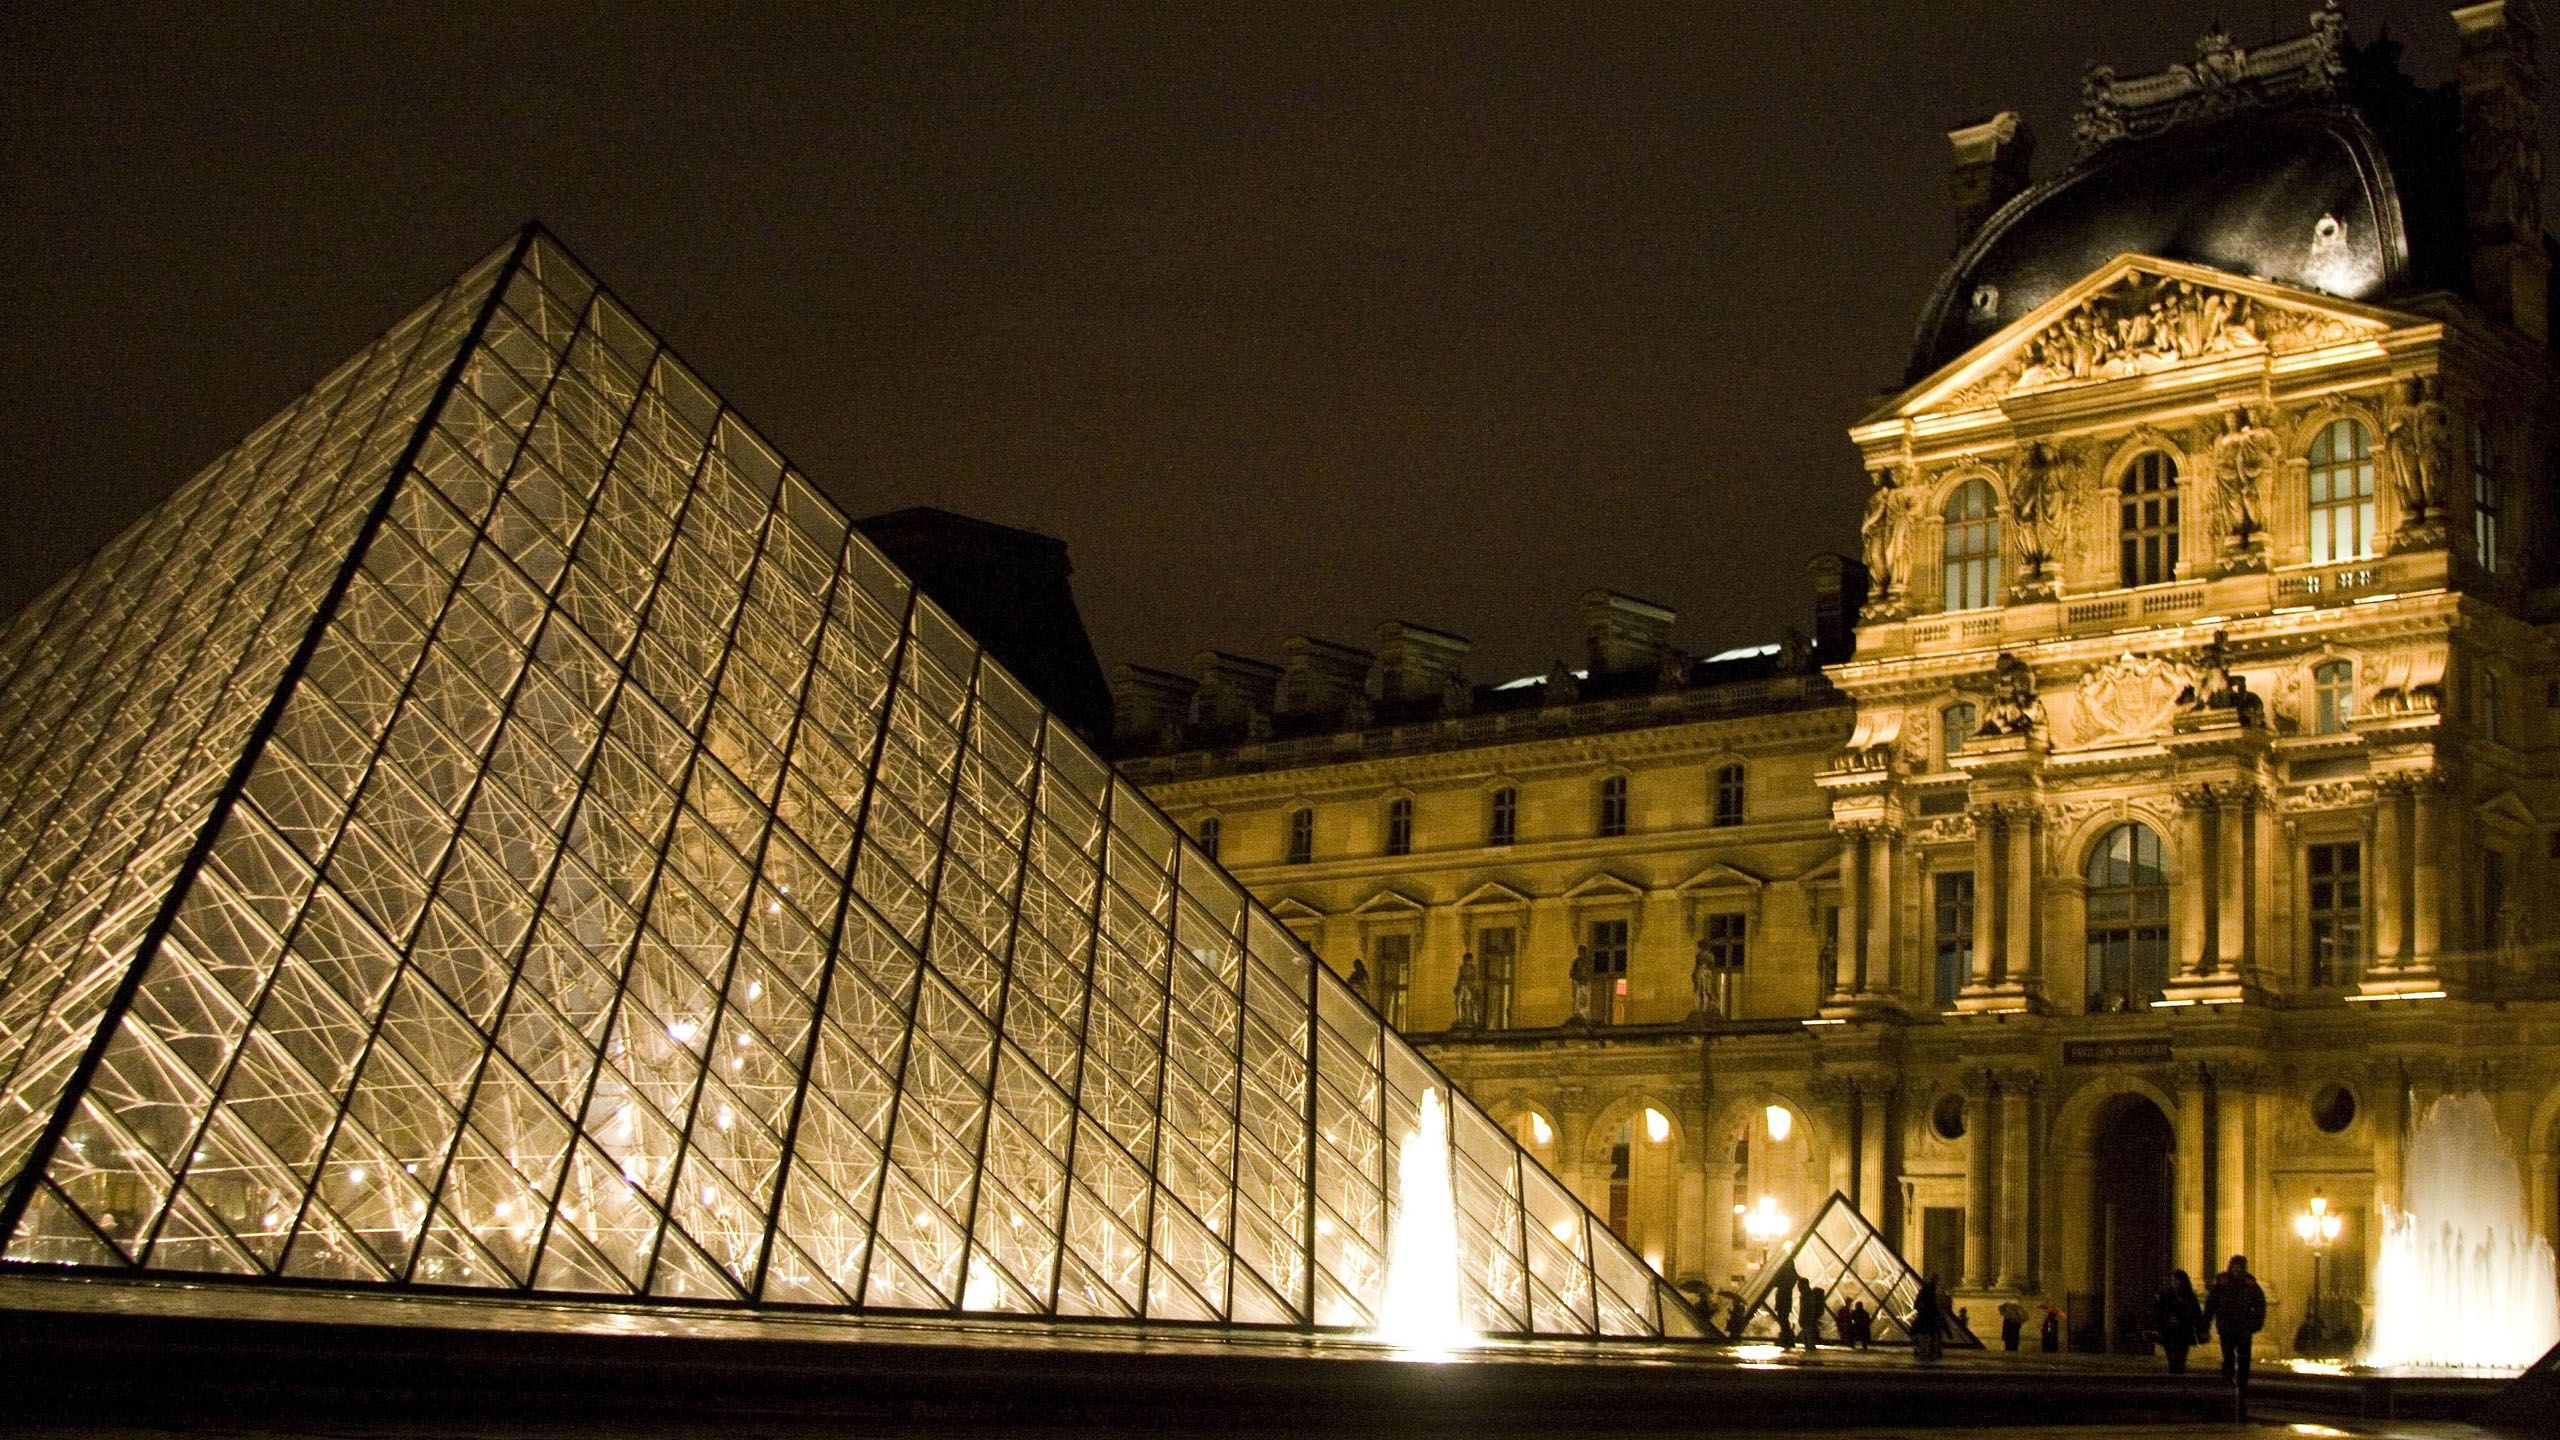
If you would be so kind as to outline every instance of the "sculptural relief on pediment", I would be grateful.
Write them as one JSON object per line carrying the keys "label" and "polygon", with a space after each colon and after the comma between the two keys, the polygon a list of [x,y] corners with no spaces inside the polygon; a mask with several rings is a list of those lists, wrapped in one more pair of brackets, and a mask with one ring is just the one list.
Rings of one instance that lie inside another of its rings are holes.
{"label": "sculptural relief on pediment", "polygon": [[2255,350],[2284,354],[2341,342],[2384,328],[2380,324],[2274,305],[2193,280],[2136,271],[2058,317],[2016,347],[2005,364],[1949,395],[1944,404],[1957,409],[1996,402],[2009,394],[2153,373],[2198,360]]}
{"label": "sculptural relief on pediment", "polygon": [[2079,680],[2070,744],[2081,747],[2153,738],[2167,733],[2180,708],[2181,698],[2195,682],[2195,670],[2186,664],[2154,655],[2129,653],[2093,668]]}

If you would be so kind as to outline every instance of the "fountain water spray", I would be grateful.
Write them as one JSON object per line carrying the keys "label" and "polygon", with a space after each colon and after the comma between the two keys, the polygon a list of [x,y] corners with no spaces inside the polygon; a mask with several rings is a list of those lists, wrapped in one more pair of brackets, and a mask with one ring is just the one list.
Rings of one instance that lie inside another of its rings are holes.
{"label": "fountain water spray", "polygon": [[1417,1126],[1399,1146],[1397,1202],[1384,1295],[1375,1338],[1417,1355],[1440,1356],[1472,1345],[1478,1337],[1464,1323],[1459,1305],[1457,1216],[1451,1181],[1451,1152],[1447,1117],[1436,1089],[1426,1089],[1421,1096]]}
{"label": "fountain water spray", "polygon": [[2518,1168],[2486,1096],[2476,1093],[2442,1098],[2429,1108],[2410,1140],[2404,1166],[2403,1209],[2386,1213],[2374,1275],[2375,1317],[2366,1364],[2522,1370],[2560,1341],[2560,1282],[2555,1282],[2553,1246],[2532,1231]]}

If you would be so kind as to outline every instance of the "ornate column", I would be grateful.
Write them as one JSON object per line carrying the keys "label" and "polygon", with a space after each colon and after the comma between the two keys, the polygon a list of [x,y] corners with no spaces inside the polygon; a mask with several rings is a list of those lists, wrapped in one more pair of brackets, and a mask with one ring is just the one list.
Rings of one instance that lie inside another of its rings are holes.
{"label": "ornate column", "polygon": [[1977,992],[1989,992],[1997,985],[2005,955],[2002,939],[2003,900],[2003,823],[1998,805],[1976,806],[1971,815],[1975,829],[1974,864],[1974,945],[1966,989]]}
{"label": "ornate column", "polygon": [[2176,1228],[2174,1240],[2176,1267],[2186,1269],[2191,1277],[2211,1275],[2218,1267],[2208,1262],[2213,1243],[2209,1230],[2210,1208],[2207,1197],[2208,1110],[2206,1080],[2200,1067],[2185,1077],[2178,1096],[2178,1116],[2175,1143]]}
{"label": "ornate column", "polygon": [[2405,920],[2408,899],[2403,824],[2405,785],[2396,777],[2379,777],[2375,783],[2375,806],[2372,819],[2373,935],[2371,971],[2394,971],[2404,962],[2407,931]]}
{"label": "ornate column", "polygon": [[1866,935],[1864,911],[1868,846],[1865,828],[1853,824],[1841,826],[1842,850],[1840,865],[1841,899],[1838,920],[1837,956],[1833,996],[1856,994],[1864,989]]}
{"label": "ornate column", "polygon": [[1967,1080],[1969,1123],[1966,1130],[1967,1180],[1966,1241],[1964,1289],[1975,1291],[1990,1289],[1998,1270],[1994,1254],[1998,1177],[1997,1171],[2000,1093],[1987,1074],[1977,1072]]}
{"label": "ornate column", "polygon": [[[2251,1195],[2258,1157],[2258,1075],[2244,1067],[2217,1066],[2215,1078],[2218,1156],[2215,1175],[2216,1201],[2214,1216],[2215,1260],[2226,1260],[2231,1253],[2256,1253]],[[2259,1256],[2262,1265],[2271,1257]]]}
{"label": "ornate column", "polygon": [[1890,1088],[1885,1082],[1869,1079],[1860,1082],[1857,1091],[1859,1156],[1856,1204],[1862,1215],[1881,1229],[1886,1227],[1890,1205],[1887,1142],[1890,1131]]}
{"label": "ornate column", "polygon": [[2418,777],[2412,787],[2413,841],[2411,848],[2411,902],[2410,965],[2433,970],[2442,948],[2445,888],[2442,871],[2446,849],[2444,818],[2444,778],[2439,772]]}
{"label": "ornate column", "polygon": [[2034,1287],[2033,1237],[2040,1211],[2038,1128],[2035,1123],[2037,1077],[2034,1071],[2019,1070],[2002,1075],[2000,1159],[2001,1163],[1998,1287],[2006,1291],[2024,1292]]}
{"label": "ornate column", "polygon": [[2254,966],[2253,911],[2256,890],[2255,875],[2258,853],[2255,830],[2260,812],[2256,786],[2244,783],[2220,789],[2216,808],[2218,896],[2218,921],[2216,937],[2217,973],[2232,974]]}
{"label": "ornate column", "polygon": [[1869,996],[1898,991],[1897,942],[1898,938],[1897,871],[1900,856],[1899,831],[1888,826],[1880,826],[1869,840],[1869,889],[1865,918],[1869,929],[1859,980],[1859,994]]}
{"label": "ornate column", "polygon": [[2185,976],[2210,973],[2212,907],[2211,902],[2215,873],[2210,852],[2212,796],[2209,787],[2193,786],[2180,789],[2177,798],[2180,808],[2177,870],[2184,883],[2178,888],[2178,971]]}
{"label": "ornate column", "polygon": [[1722,1145],[1703,1145],[1703,1160],[1696,1168],[1702,1200],[1700,1212],[1700,1246],[1696,1252],[1698,1272],[1713,1288],[1723,1287],[1736,1268],[1732,1239],[1733,1223],[1729,1208],[1733,1203],[1734,1169],[1729,1152]]}
{"label": "ornate column", "polygon": [[2032,1000],[2041,992],[2038,899],[2041,887],[2038,862],[2041,834],[2041,807],[2030,801],[2011,807],[2004,818],[2009,853],[2004,878],[2005,915],[2003,924],[2004,956],[2001,969],[2003,988]]}
{"label": "ornate column", "polygon": [[2378,1224],[2383,1207],[2399,1207],[2404,1184],[2405,1146],[2408,1125],[2407,1082],[2398,1061],[2376,1060],[2367,1066],[2364,1093],[2369,1100],[2375,1206],[2373,1223]]}
{"label": "ornate column", "polygon": [[[1570,1084],[1558,1087],[1554,1094],[1555,1148],[1554,1175],[1567,1189],[1588,1206],[1592,1198],[1585,1194],[1582,1179],[1582,1155],[1588,1124],[1587,1093],[1584,1087]],[[1597,1207],[1605,1217],[1606,1205],[1604,1201]]]}

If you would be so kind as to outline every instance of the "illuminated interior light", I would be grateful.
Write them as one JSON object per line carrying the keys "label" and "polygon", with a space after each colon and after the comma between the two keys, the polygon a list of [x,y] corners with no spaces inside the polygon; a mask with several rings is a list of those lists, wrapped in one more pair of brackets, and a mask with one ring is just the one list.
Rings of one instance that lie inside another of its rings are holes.
{"label": "illuminated interior light", "polygon": [[1785,1143],[1792,1134],[1793,1119],[1792,1112],[1785,1105],[1772,1103],[1764,1108],[1764,1122],[1769,1139],[1775,1143]]}
{"label": "illuminated interior light", "polygon": [[359,1165],[351,1168],[348,1172],[348,1179],[351,1183],[360,1185],[366,1183],[369,1177],[369,1171],[366,1167]]}
{"label": "illuminated interior light", "polygon": [[1543,1115],[1532,1112],[1529,1118],[1531,1134],[1535,1145],[1544,1146],[1552,1144],[1554,1137],[1552,1126]]}
{"label": "illuminated interior light", "polygon": [[1661,1144],[1669,1138],[1671,1128],[1668,1116],[1656,1109],[1647,1106],[1644,1112],[1644,1119],[1647,1138],[1651,1143]]}

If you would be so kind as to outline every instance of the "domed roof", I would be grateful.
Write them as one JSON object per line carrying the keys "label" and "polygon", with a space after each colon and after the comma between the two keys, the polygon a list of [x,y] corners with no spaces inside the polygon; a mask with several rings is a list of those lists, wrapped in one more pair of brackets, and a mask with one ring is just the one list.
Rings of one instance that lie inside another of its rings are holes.
{"label": "domed roof", "polygon": [[[2206,62],[2129,82],[2093,71],[2092,102],[2079,121],[2086,154],[2068,169],[2008,201],[1957,254],[1922,314],[1908,379],[1923,379],[2116,256],[2129,253],[2179,260],[2362,302],[2466,283],[2458,153],[2446,96],[2421,91],[2398,71],[2396,52],[2384,44],[2319,51],[2307,39],[2233,62],[2250,66],[2248,81],[2215,91],[2197,78]],[[2110,101],[2146,91],[2169,95],[2132,110]]]}

